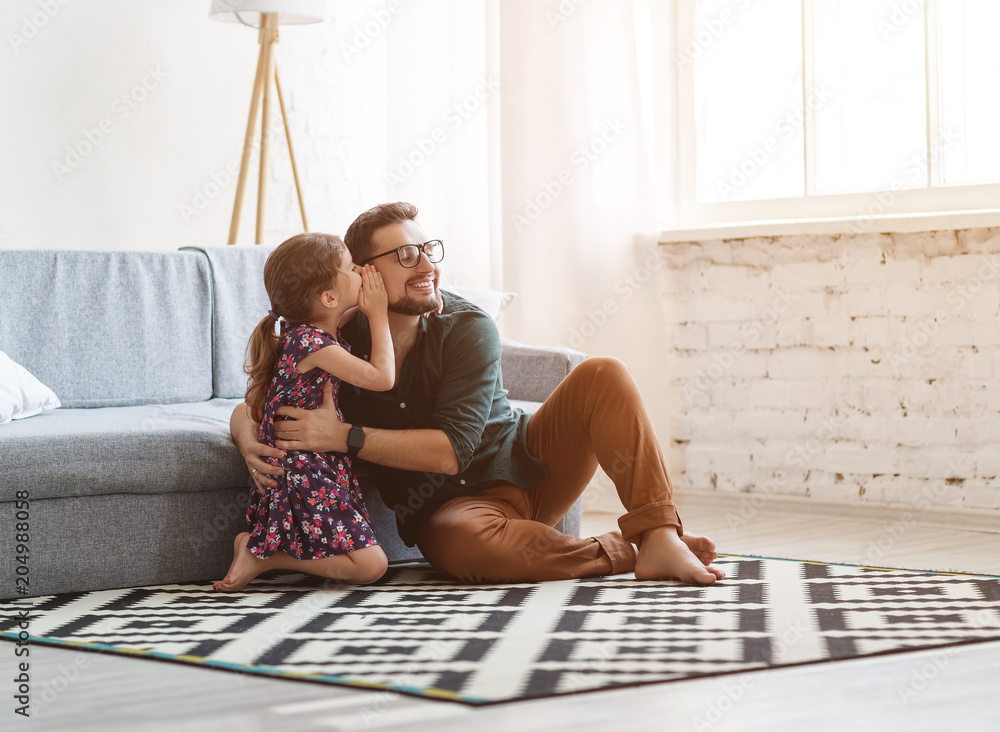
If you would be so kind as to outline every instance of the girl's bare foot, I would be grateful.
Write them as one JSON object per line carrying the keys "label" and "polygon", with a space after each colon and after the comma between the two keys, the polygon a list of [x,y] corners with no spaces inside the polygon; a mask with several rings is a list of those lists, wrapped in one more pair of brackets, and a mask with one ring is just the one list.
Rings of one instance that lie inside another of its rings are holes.
{"label": "girl's bare foot", "polygon": [[709,585],[725,577],[725,572],[711,566],[711,562],[716,556],[713,543],[705,537],[687,536],[679,537],[673,527],[663,527],[643,532],[636,560],[635,575],[637,579],[645,580],[676,579],[689,584]]}
{"label": "girl's bare foot", "polygon": [[241,532],[234,541],[234,553],[233,560],[225,578],[212,584],[215,591],[234,591],[240,589],[266,569],[266,560],[259,559],[249,552],[246,547],[250,536],[249,532]]}

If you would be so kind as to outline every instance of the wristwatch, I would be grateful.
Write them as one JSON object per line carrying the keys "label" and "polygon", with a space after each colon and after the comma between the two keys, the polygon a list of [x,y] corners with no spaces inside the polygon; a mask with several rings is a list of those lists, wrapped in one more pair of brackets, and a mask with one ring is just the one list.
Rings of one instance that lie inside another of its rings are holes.
{"label": "wristwatch", "polygon": [[365,435],[364,428],[359,425],[352,425],[349,431],[347,439],[347,454],[354,457],[363,448],[365,440]]}

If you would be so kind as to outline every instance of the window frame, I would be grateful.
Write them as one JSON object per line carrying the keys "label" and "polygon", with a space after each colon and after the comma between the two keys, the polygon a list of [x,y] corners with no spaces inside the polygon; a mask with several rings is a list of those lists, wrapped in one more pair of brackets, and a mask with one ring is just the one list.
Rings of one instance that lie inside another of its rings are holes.
{"label": "window frame", "polygon": [[[801,233],[860,233],[920,230],[915,218],[926,218],[933,229],[935,220],[946,222],[950,228],[961,228],[964,220],[981,226],[984,216],[995,225],[1000,223],[1000,183],[944,184],[941,162],[932,152],[940,137],[940,49],[935,28],[943,0],[925,0],[925,58],[926,148],[929,184],[922,188],[822,195],[815,192],[815,131],[813,114],[807,109],[804,131],[805,195],[797,197],[711,203],[697,202],[696,128],[694,114],[694,63],[678,64],[679,53],[671,58],[672,82],[661,87],[675,89],[675,148],[676,182],[672,215],[660,241],[678,241],[692,232],[739,229],[743,225],[753,236],[789,230]],[[674,49],[692,48],[696,29],[695,0],[674,0],[673,7]],[[803,94],[805,99],[813,77],[812,0],[802,0]]]}

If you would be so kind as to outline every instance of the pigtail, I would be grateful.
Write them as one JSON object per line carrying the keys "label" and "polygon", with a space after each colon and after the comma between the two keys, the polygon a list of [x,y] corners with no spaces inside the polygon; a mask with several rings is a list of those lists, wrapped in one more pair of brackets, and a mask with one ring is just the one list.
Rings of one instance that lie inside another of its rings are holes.
{"label": "pigtail", "polygon": [[278,360],[282,351],[282,345],[285,328],[282,329],[281,335],[275,334],[275,320],[268,314],[258,324],[252,333],[247,349],[247,358],[243,369],[249,376],[245,400],[251,414],[257,422],[262,421],[270,384],[278,367]]}

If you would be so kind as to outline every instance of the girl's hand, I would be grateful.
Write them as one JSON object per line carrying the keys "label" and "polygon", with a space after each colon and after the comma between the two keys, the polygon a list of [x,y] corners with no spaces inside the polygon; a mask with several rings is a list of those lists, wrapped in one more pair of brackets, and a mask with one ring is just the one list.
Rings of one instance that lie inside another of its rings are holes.
{"label": "girl's hand", "polygon": [[388,303],[387,295],[381,274],[371,265],[365,265],[362,271],[362,287],[359,295],[358,308],[370,319],[373,315],[386,314]]}

